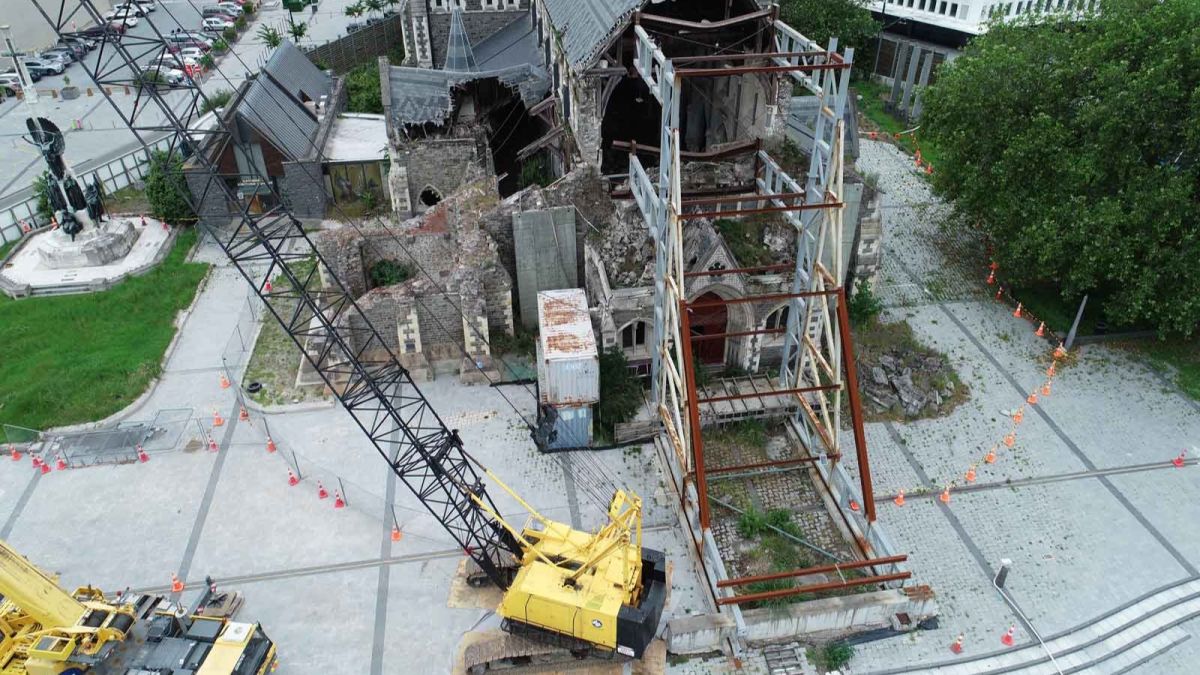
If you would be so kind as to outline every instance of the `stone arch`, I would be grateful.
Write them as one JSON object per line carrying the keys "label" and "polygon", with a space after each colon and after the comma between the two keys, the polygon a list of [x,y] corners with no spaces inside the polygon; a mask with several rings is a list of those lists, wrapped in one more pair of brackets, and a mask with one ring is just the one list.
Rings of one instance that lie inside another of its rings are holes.
{"label": "stone arch", "polygon": [[443,197],[442,192],[432,185],[426,185],[419,194],[418,199],[418,203],[425,209],[432,208],[442,201]]}
{"label": "stone arch", "polygon": [[[725,304],[724,329],[720,332],[743,332],[750,331],[756,323],[751,303]],[[728,366],[746,367],[750,353],[748,338],[744,336],[724,339],[723,363]],[[724,283],[713,283],[695,291],[688,302],[702,304],[716,299],[729,300],[744,297],[740,291]],[[695,341],[693,347],[708,341]],[[712,321],[718,320],[713,316]]]}

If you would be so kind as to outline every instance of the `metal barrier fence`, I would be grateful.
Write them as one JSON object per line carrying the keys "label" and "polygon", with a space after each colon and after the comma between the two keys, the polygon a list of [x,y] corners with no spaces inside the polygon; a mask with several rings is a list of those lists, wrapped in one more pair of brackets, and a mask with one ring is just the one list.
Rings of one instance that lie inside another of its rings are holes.
{"label": "metal barrier fence", "polygon": [[[144,148],[138,147],[129,152],[91,167],[92,162],[83,162],[75,167],[76,174],[86,182],[90,182],[93,176],[99,177],[106,193],[111,193],[137,183],[145,177],[149,161],[149,154]],[[0,198],[0,245],[19,239],[22,235],[20,223],[24,221],[37,226],[49,223],[38,214],[37,199],[32,186]],[[152,143],[152,150],[164,149],[168,146],[169,138],[165,136]]]}

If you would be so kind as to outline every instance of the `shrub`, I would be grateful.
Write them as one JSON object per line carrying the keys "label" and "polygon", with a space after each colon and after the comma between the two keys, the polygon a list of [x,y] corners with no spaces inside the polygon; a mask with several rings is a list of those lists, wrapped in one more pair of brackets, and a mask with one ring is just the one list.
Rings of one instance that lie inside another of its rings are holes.
{"label": "shrub", "polygon": [[33,183],[34,193],[37,199],[37,205],[36,207],[38,215],[43,220],[48,221],[52,214],[52,203],[50,199],[50,181],[48,172],[44,172],[35,178]]}
{"label": "shrub", "polygon": [[543,157],[539,156],[535,156],[528,159],[522,163],[519,184],[521,188],[537,185],[543,187],[547,185],[553,180],[548,167]]}
{"label": "shrub", "polygon": [[221,36],[228,42],[233,42],[237,37],[237,27],[226,27],[222,32]]}
{"label": "shrub", "polygon": [[218,38],[213,41],[212,50],[218,54],[223,53],[229,49],[229,44],[222,38]]}
{"label": "shrub", "polygon": [[408,265],[391,260],[385,259],[378,262],[370,268],[369,274],[373,287],[380,287],[396,285],[405,281],[413,276],[413,271]]}
{"label": "shrub", "polygon": [[188,200],[190,193],[182,169],[182,161],[177,153],[168,155],[165,151],[154,151],[150,158],[150,167],[145,177],[145,189],[146,197],[151,206],[151,212],[154,217],[174,225],[193,224],[196,220],[196,215]]}
{"label": "shrub", "polygon": [[752,538],[768,530],[767,524],[768,522],[767,516],[752,506],[742,513],[737,522],[737,527],[739,534],[746,538]]}
{"label": "shrub", "polygon": [[256,8],[252,2],[246,1],[242,6],[243,14],[248,15],[253,14],[256,10]]}
{"label": "shrub", "polygon": [[247,21],[244,14],[235,18],[234,25],[235,29],[239,31],[246,29]]}
{"label": "shrub", "polygon": [[854,292],[847,304],[847,309],[852,326],[861,327],[869,324],[875,320],[883,308],[881,301],[874,295],[870,283],[865,280],[857,284]]}
{"label": "shrub", "polygon": [[347,112],[379,114],[383,112],[383,107],[378,66],[374,63],[369,63],[358,67],[347,73],[345,77],[345,85],[347,89]]}
{"label": "shrub", "polygon": [[215,64],[215,60],[213,58],[211,54],[204,54],[199,61],[200,65],[206,68],[213,68]]}
{"label": "shrub", "polygon": [[222,89],[207,95],[200,105],[200,115],[225,107],[231,99],[233,92],[226,89]]}
{"label": "shrub", "polygon": [[602,428],[611,434],[616,424],[629,420],[642,404],[641,385],[629,367],[624,353],[616,348],[600,353],[599,360],[600,382],[600,401],[597,406],[597,418]]}
{"label": "shrub", "polygon": [[854,654],[854,647],[848,643],[842,642],[826,644],[822,649],[821,654],[824,667],[829,670],[840,670],[849,663]]}

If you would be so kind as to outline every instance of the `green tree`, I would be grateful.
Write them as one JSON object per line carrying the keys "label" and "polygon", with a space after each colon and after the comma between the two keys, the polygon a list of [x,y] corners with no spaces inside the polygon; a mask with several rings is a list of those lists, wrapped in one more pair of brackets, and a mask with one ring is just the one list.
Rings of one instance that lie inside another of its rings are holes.
{"label": "green tree", "polygon": [[187,199],[190,194],[182,169],[182,161],[178,154],[169,154],[160,150],[152,152],[150,159],[150,165],[144,180],[146,197],[151,206],[151,213],[157,219],[165,221],[173,225],[195,224],[196,216]]}
{"label": "green tree", "polygon": [[354,18],[358,18],[365,12],[366,8],[362,2],[356,2],[346,6],[344,10],[345,15]]}
{"label": "green tree", "polygon": [[382,114],[383,109],[379,70],[377,64],[372,62],[358,67],[346,74],[345,79],[345,85],[347,89],[347,112]]}
{"label": "green tree", "polygon": [[52,203],[50,197],[50,181],[49,172],[44,172],[33,180],[34,193],[37,199],[36,211],[38,215],[43,221],[48,222],[52,215]]}
{"label": "green tree", "polygon": [[369,12],[379,13],[381,14],[386,3],[382,0],[364,0],[364,5]]}
{"label": "green tree", "polygon": [[220,89],[212,93],[205,95],[200,104],[199,111],[201,115],[224,107],[232,98],[233,92],[228,89]]}
{"label": "green tree", "polygon": [[[854,61],[858,64],[871,64],[867,54],[873,53],[876,36],[881,29],[881,24],[872,17],[867,0],[781,0],[781,18],[805,36],[816,41],[824,49],[831,37],[838,37],[839,48],[850,46],[855,49]],[[866,72],[863,65],[856,65],[855,72]]]}
{"label": "green tree", "polygon": [[307,22],[296,22],[292,13],[289,11],[289,21],[288,32],[296,43],[299,43],[302,38],[307,34]]}
{"label": "green tree", "polygon": [[970,225],[978,224],[991,237],[1002,276],[1020,285],[1046,284],[1069,300],[1087,292],[1100,299],[1110,325],[1150,322],[1162,332],[1192,333],[1200,322],[1200,167],[1200,4],[1192,0],[1109,0],[1100,14],[1076,21],[999,23],[971,43],[961,57],[943,67],[926,97],[922,123],[939,148],[940,162],[931,179],[939,193],[953,200]]}
{"label": "green tree", "polygon": [[642,404],[641,384],[628,366],[628,361],[620,349],[614,348],[603,352],[599,356],[600,402],[596,405],[597,420],[602,428],[611,434],[616,424],[630,419]]}
{"label": "green tree", "polygon": [[270,49],[274,49],[278,47],[282,44],[283,38],[281,34],[277,28],[263,24],[259,28],[256,34]]}

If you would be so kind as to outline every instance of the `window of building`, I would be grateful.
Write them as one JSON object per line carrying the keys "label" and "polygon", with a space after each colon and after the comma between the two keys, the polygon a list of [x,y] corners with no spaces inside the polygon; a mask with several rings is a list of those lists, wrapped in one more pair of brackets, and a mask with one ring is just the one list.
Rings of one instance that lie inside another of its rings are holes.
{"label": "window of building", "polygon": [[926,0],[919,0],[918,9],[922,11],[924,11],[925,10]]}
{"label": "window of building", "polygon": [[957,17],[958,13],[959,5],[956,3],[951,3],[950,8],[950,17]]}
{"label": "window of building", "polygon": [[622,328],[621,335],[621,344],[624,349],[633,349],[644,346],[646,341],[647,323],[643,321],[634,321]]}
{"label": "window of building", "polygon": [[718,261],[711,264],[708,269],[710,271],[717,271],[726,270],[726,265],[719,261]]}
{"label": "window of building", "polygon": [[772,312],[767,316],[765,324],[765,329],[769,330],[780,329],[786,329],[789,315],[790,307],[786,305]]}
{"label": "window of building", "polygon": [[944,0],[939,4],[939,14],[945,15],[947,11],[948,3]]}

